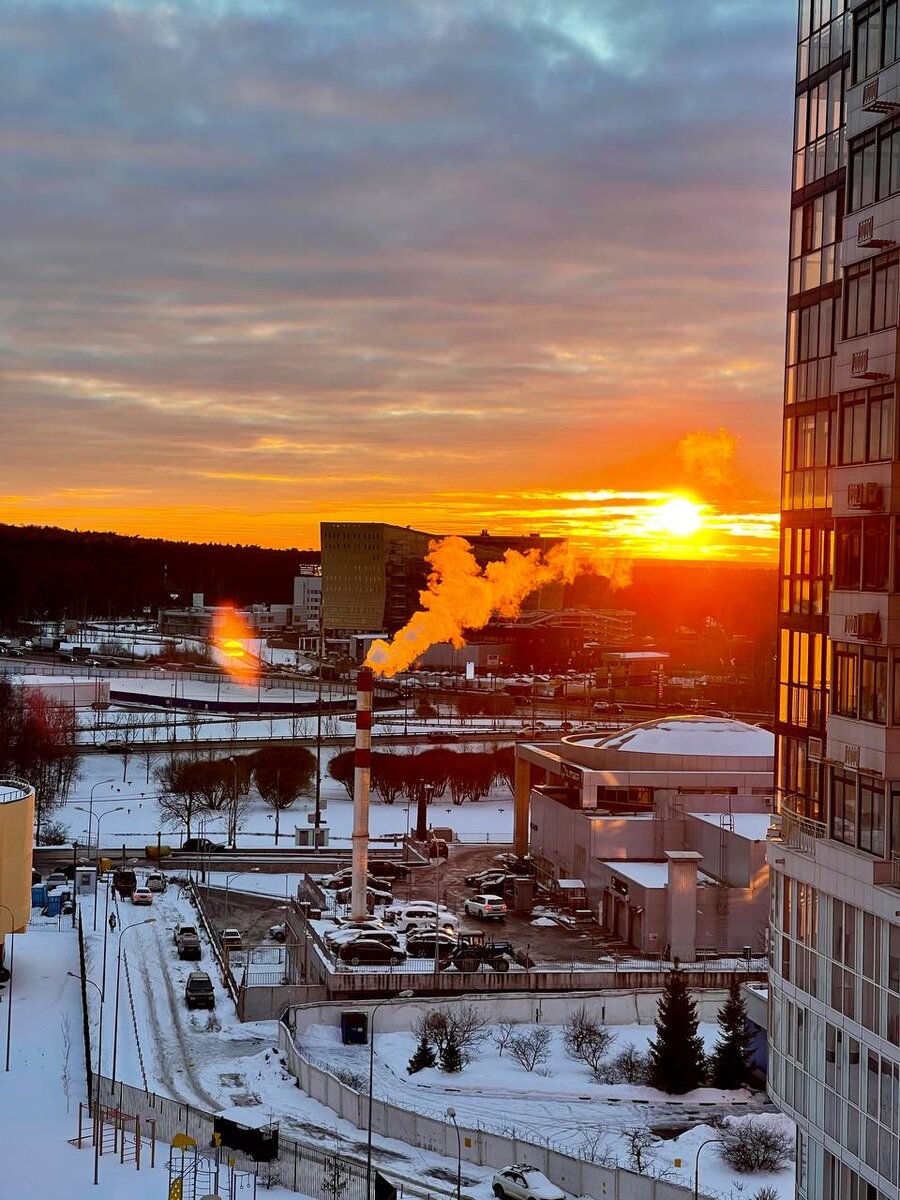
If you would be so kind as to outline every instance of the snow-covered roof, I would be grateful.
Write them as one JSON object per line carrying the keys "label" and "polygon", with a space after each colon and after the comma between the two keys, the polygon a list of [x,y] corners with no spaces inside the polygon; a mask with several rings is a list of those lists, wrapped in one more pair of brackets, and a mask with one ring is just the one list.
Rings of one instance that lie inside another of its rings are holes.
{"label": "snow-covered roof", "polygon": [[646,862],[606,861],[603,865],[612,870],[622,877],[629,879],[642,886],[652,888],[663,888],[667,886],[668,878],[668,862]]}
{"label": "snow-covered roof", "polygon": [[599,749],[648,754],[719,757],[772,757],[774,753],[774,735],[766,730],[739,720],[701,715],[683,715],[666,717],[630,727],[620,732],[592,740],[578,739],[580,744],[592,745]]}
{"label": "snow-covered roof", "polygon": [[724,826],[728,828],[733,827],[734,835],[753,841],[765,841],[771,822],[771,815],[767,813],[738,813],[732,814],[691,812],[688,815],[718,827]]}

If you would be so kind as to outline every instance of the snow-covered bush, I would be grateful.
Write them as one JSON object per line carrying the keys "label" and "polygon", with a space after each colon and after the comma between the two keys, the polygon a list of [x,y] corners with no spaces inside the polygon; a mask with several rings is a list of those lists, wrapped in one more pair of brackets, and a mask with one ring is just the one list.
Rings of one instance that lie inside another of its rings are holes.
{"label": "snow-covered bush", "polygon": [[743,1121],[725,1122],[720,1130],[720,1157],[736,1171],[742,1174],[777,1171],[786,1167],[793,1160],[793,1141],[785,1131],[773,1123],[749,1119]]}
{"label": "snow-covered bush", "polygon": [[643,1053],[633,1045],[629,1045],[612,1058],[604,1062],[594,1074],[598,1083],[609,1084],[626,1083],[636,1085],[647,1084],[649,1072],[649,1060],[647,1054]]}
{"label": "snow-covered bush", "polygon": [[529,1031],[511,1036],[507,1043],[509,1055],[521,1066],[529,1072],[534,1071],[549,1060],[552,1041],[552,1033],[549,1028],[538,1026]]}
{"label": "snow-covered bush", "polygon": [[569,1057],[582,1062],[589,1067],[594,1076],[599,1079],[602,1064],[614,1040],[612,1033],[589,1014],[585,1006],[581,1007],[571,1013],[564,1026],[563,1037],[565,1048]]}
{"label": "snow-covered bush", "polygon": [[418,1040],[424,1039],[434,1047],[439,1057],[443,1057],[448,1040],[453,1036],[464,1065],[471,1061],[489,1034],[488,1019],[480,1016],[477,1009],[471,1003],[440,1007],[428,1010],[417,1018],[413,1030]]}

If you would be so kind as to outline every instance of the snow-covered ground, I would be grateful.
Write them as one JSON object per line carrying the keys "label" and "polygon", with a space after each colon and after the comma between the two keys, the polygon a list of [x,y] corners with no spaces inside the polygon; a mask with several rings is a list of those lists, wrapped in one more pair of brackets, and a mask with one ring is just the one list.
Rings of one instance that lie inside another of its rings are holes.
{"label": "snow-covered ground", "polygon": [[[566,1056],[560,1029],[554,1027],[547,1062],[531,1073],[514,1061],[507,1049],[501,1053],[490,1032],[474,1059],[458,1074],[449,1075],[434,1067],[409,1075],[406,1069],[418,1041],[411,1031],[376,1034],[375,1091],[395,1104],[438,1117],[452,1104],[460,1125],[489,1128],[509,1135],[513,1129],[521,1136],[575,1155],[615,1160],[629,1168],[628,1132],[635,1129],[658,1129],[661,1136],[646,1154],[650,1170],[685,1185],[693,1184],[694,1154],[703,1137],[716,1137],[715,1130],[700,1122],[699,1111],[725,1113],[735,1105],[736,1120],[773,1121],[793,1135],[792,1123],[773,1113],[746,1114],[746,1104],[759,1109],[763,1098],[743,1090],[734,1093],[706,1087],[674,1098],[642,1085],[594,1083],[588,1068]],[[763,1186],[774,1187],[780,1200],[791,1200],[794,1194],[793,1167],[766,1175],[737,1176],[718,1156],[713,1146],[704,1155],[701,1174],[704,1194],[731,1197],[740,1183],[748,1196]],[[302,1052],[319,1064],[365,1076],[368,1069],[368,1048],[342,1045],[338,1028],[319,1024],[303,1031]],[[653,1026],[627,1025],[610,1027],[615,1037],[610,1056],[632,1046],[644,1053],[656,1030]],[[701,1024],[700,1031],[708,1050],[714,1045],[718,1031],[716,1024]]]}
{"label": "snow-covered ground", "polygon": [[[5,1150],[0,1194],[4,1197],[51,1197],[55,1200],[78,1200],[89,1196],[96,1200],[158,1200],[167,1193],[166,1148],[158,1145],[155,1169],[150,1170],[147,1156],[139,1173],[133,1162],[120,1165],[112,1153],[100,1159],[99,1186],[93,1187],[94,1156],[89,1140],[80,1150],[68,1142],[78,1134],[78,1105],[86,1096],[80,985],[67,972],[79,973],[77,934],[70,928],[54,928],[45,930],[30,929],[15,939],[10,1070],[0,1072],[0,1112]],[[0,992],[0,1029],[5,1053],[10,984]],[[296,1194],[280,1188],[266,1193],[281,1200],[297,1199]],[[123,1066],[130,1053],[125,1037],[119,1046]],[[106,1022],[111,1024],[112,1006],[107,1004]]]}
{"label": "snow-covered ground", "polygon": [[[54,816],[63,822],[71,837],[83,842],[88,840],[90,799],[93,790],[94,832],[100,815],[101,842],[105,845],[141,846],[155,842],[161,829],[163,844],[181,845],[185,830],[162,826],[156,802],[158,787],[153,771],[166,760],[164,753],[150,758],[142,752],[129,757],[124,780],[121,756],[85,755],[80,759],[80,773],[67,802]],[[508,788],[498,784],[486,800],[454,807],[447,796],[428,807],[429,825],[449,826],[466,839],[505,843],[512,842],[513,804]],[[352,803],[343,787],[326,774],[329,759],[340,750],[333,747],[322,747],[322,795],[327,804],[324,814],[334,844],[347,845],[352,831]],[[274,812],[256,796],[239,822],[238,845],[260,848],[274,844]],[[372,837],[402,837],[416,818],[415,808],[405,804],[385,805],[374,798],[369,812]],[[312,798],[301,798],[294,807],[281,814],[281,845],[293,844],[293,825],[306,827],[314,805]],[[202,832],[213,840],[225,840],[228,814],[213,814],[202,819]]]}

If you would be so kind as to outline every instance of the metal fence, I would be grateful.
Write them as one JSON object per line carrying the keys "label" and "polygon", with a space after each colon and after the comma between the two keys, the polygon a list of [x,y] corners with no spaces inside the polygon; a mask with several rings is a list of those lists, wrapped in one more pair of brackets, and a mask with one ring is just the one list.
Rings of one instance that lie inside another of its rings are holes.
{"label": "metal fence", "polygon": [[[337,1194],[343,1200],[366,1200],[366,1168],[364,1160],[324,1147],[307,1144],[285,1136],[279,1131],[277,1157],[270,1162],[257,1162],[243,1151],[230,1148],[228,1158],[234,1157],[237,1170],[253,1174],[264,1186],[281,1186],[315,1200],[333,1200]],[[213,1114],[184,1103],[104,1077],[98,1079],[101,1104],[140,1121],[140,1130],[149,1131],[156,1142],[170,1145],[176,1134],[187,1134],[201,1148],[214,1146],[214,1134],[223,1130]],[[437,1186],[421,1188],[402,1179],[392,1178],[400,1196],[407,1196],[422,1200],[440,1200],[453,1193]],[[391,1172],[379,1168],[382,1174],[391,1176]],[[223,1134],[223,1145],[228,1146],[227,1136]]]}

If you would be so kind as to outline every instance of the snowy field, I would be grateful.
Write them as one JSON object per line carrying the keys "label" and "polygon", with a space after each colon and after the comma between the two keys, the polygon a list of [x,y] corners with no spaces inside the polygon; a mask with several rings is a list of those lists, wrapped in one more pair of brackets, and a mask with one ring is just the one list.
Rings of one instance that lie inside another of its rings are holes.
{"label": "snowy field", "polygon": [[[438,1117],[452,1104],[460,1124],[524,1137],[569,1153],[629,1167],[628,1132],[635,1129],[659,1129],[660,1137],[648,1152],[648,1171],[690,1186],[693,1182],[694,1155],[700,1142],[717,1134],[696,1116],[700,1106],[714,1106],[724,1114],[732,1104],[743,1114],[747,1103],[759,1108],[763,1098],[746,1090],[731,1092],[702,1087],[681,1097],[670,1097],[648,1086],[594,1083],[588,1068],[566,1056],[560,1028],[554,1028],[547,1062],[531,1073],[496,1046],[491,1029],[473,1061],[451,1076],[434,1067],[409,1075],[406,1069],[418,1040],[412,1032],[376,1033],[375,1092],[397,1105]],[[774,1187],[780,1200],[791,1200],[794,1194],[793,1165],[778,1173],[739,1177],[718,1158],[713,1146],[704,1153],[702,1175],[704,1195],[751,1196],[764,1185]],[[368,1069],[368,1048],[342,1045],[337,1027],[321,1025],[303,1031],[301,1051],[317,1064],[366,1076]],[[656,1031],[653,1025],[610,1026],[615,1039],[609,1053],[613,1056],[630,1046],[644,1053]],[[793,1125],[779,1114],[763,1113],[734,1119],[777,1123],[793,1136]],[[712,1050],[718,1030],[714,1023],[699,1025],[707,1050]],[[535,1027],[522,1025],[515,1032],[526,1032]]]}
{"label": "snowy field", "polygon": [[[84,755],[80,760],[80,771],[66,804],[53,815],[65,825],[72,840],[88,841],[89,801],[93,790],[94,831],[100,815],[101,842],[105,845],[143,846],[155,842],[161,830],[163,843],[180,846],[185,830],[162,825],[155,798],[158,787],[153,771],[166,760],[163,754],[152,757],[136,753],[128,761],[124,779],[121,756]],[[432,826],[450,826],[455,832],[473,840],[483,838],[493,843],[512,842],[513,802],[509,790],[501,784],[482,802],[453,806],[447,796],[429,806],[427,819]],[[329,760],[339,749],[322,747],[322,794],[327,806],[323,814],[334,844],[347,845],[352,831],[352,803],[343,787],[325,774]],[[274,845],[274,813],[253,791],[249,808],[239,822],[238,846],[258,848]],[[372,838],[403,837],[417,814],[405,804],[386,805],[374,798],[369,812]],[[282,813],[280,846],[293,844],[293,825],[306,827],[314,806],[313,798],[301,798],[294,807]],[[224,841],[228,814],[213,814],[202,819],[192,833]]]}

